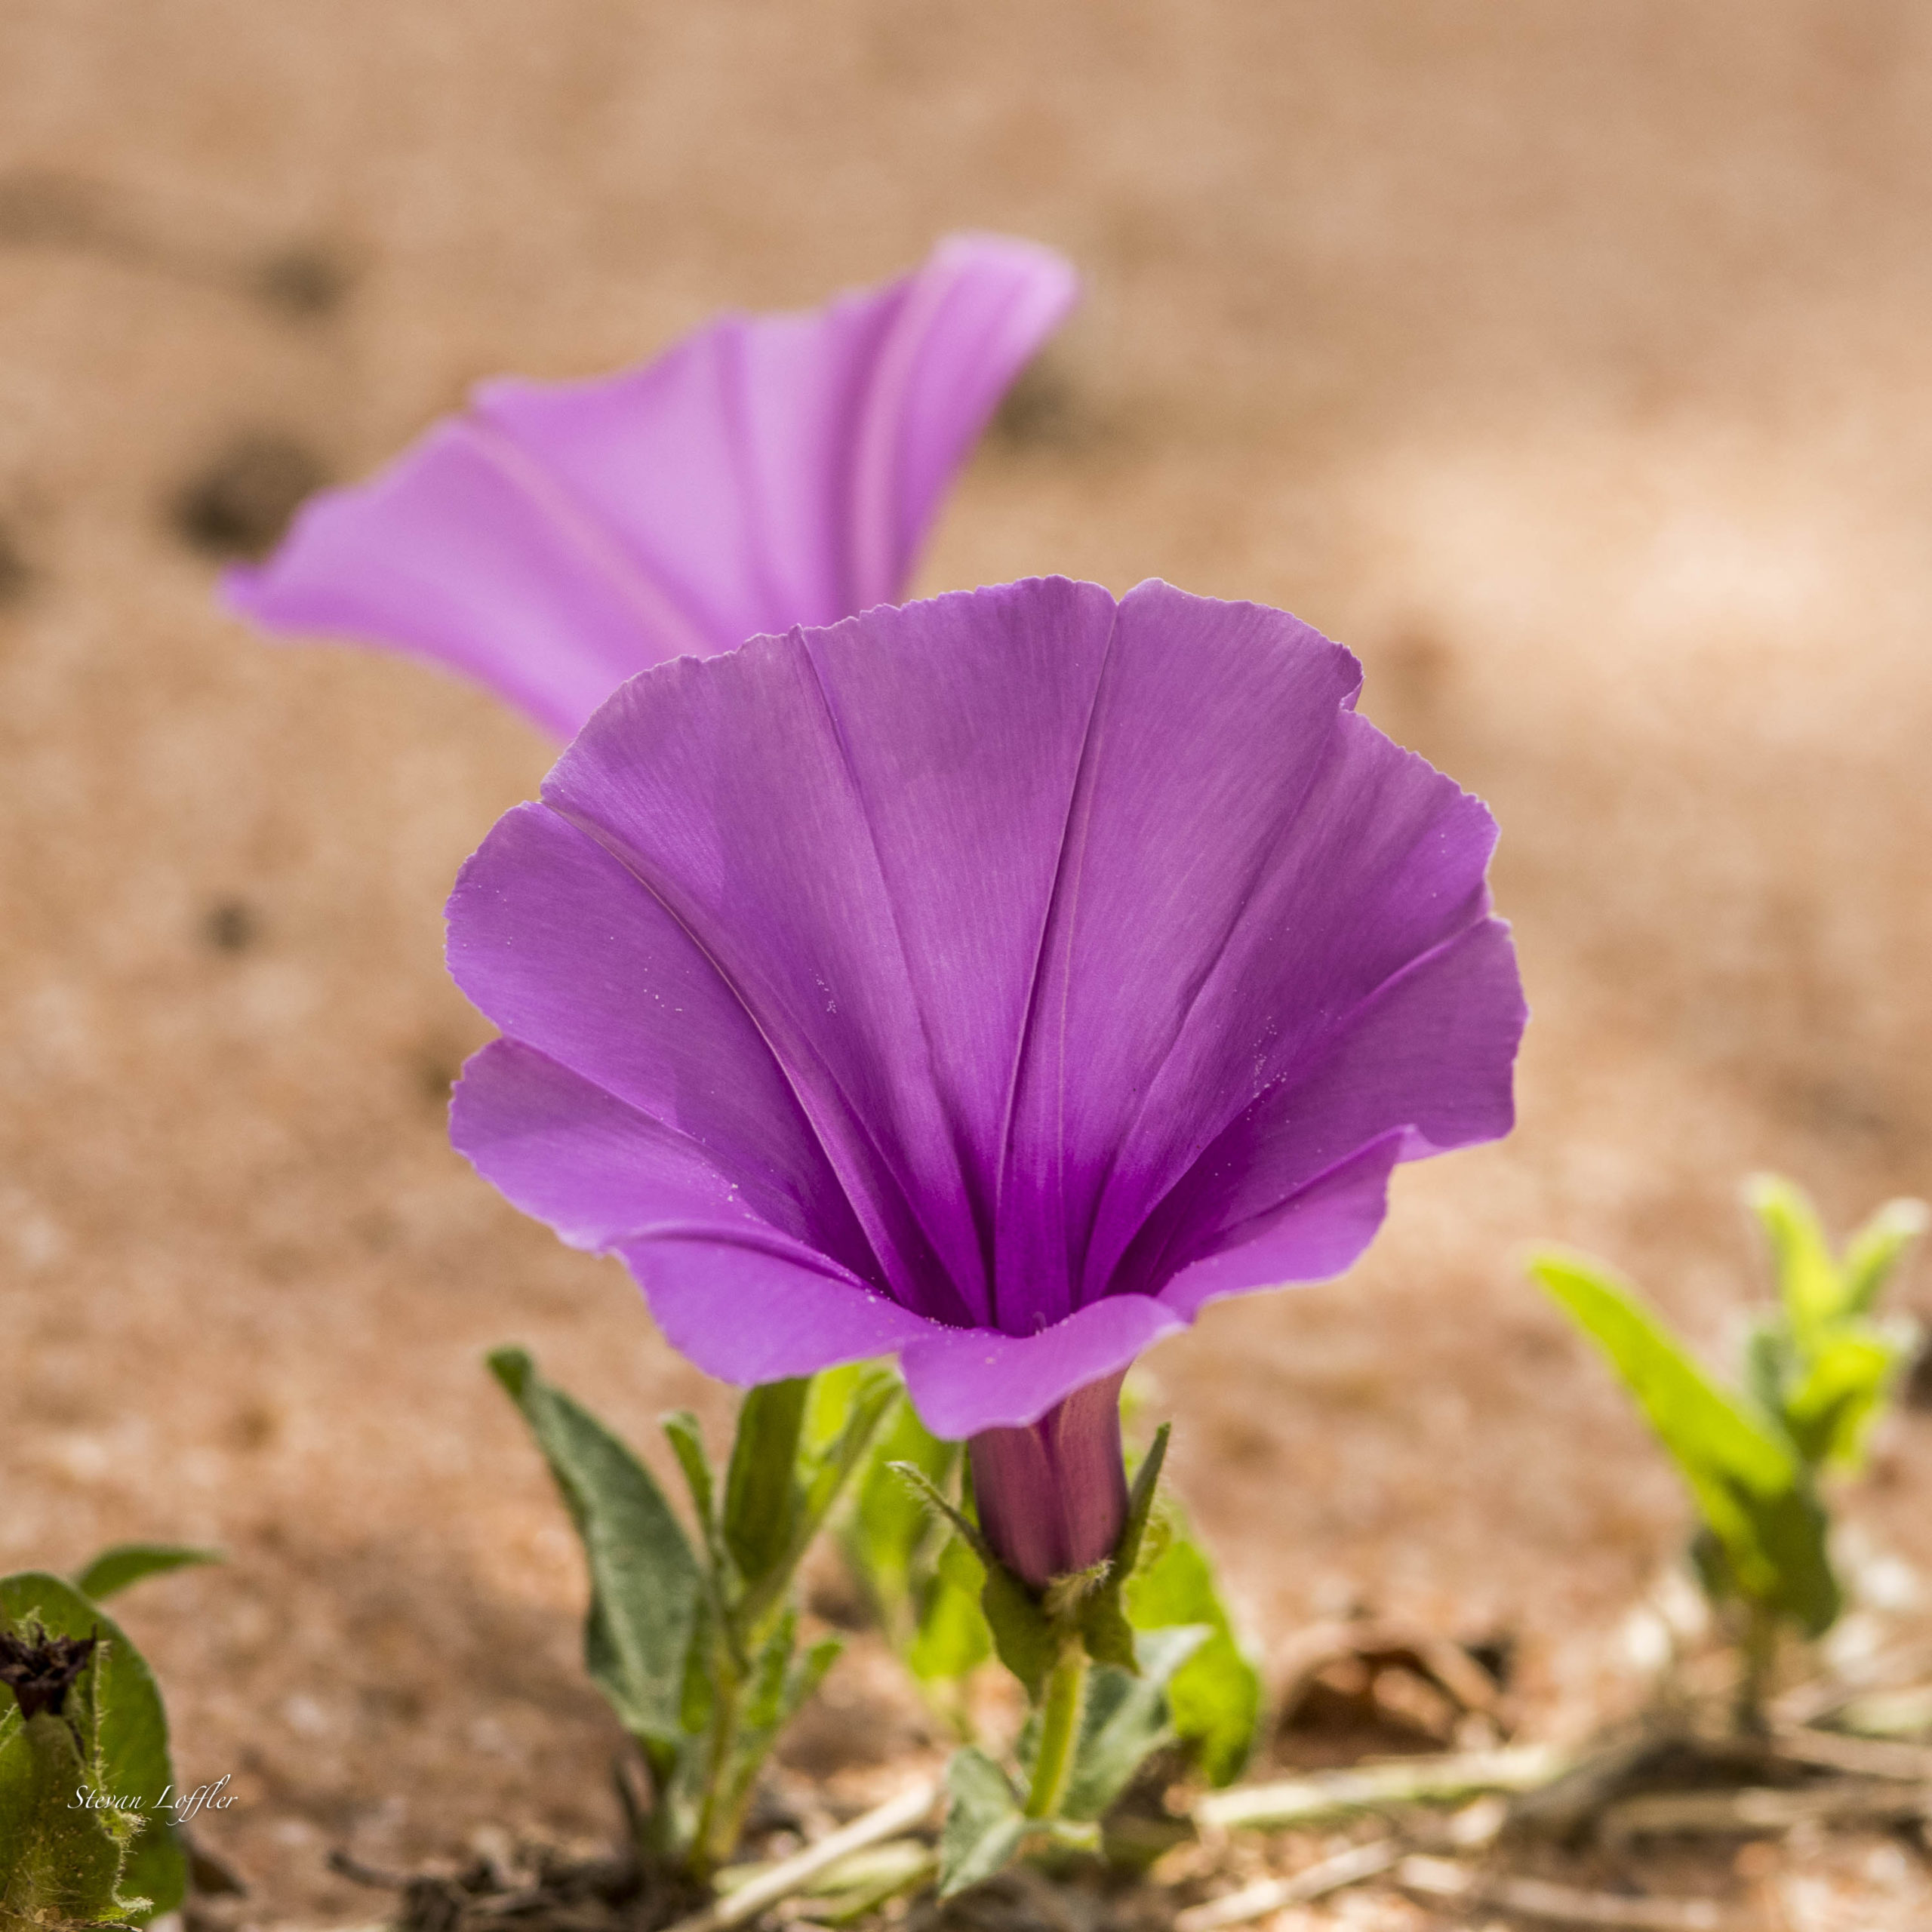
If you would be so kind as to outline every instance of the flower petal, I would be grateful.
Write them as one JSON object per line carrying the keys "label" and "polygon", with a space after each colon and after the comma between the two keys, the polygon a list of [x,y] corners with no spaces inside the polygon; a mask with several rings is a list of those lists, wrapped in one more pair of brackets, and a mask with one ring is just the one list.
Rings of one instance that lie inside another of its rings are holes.
{"label": "flower petal", "polygon": [[626,685],[595,717],[552,773],[543,795],[553,810],[590,829],[702,946],[771,1045],[870,1235],[887,1284],[909,1307],[968,1324],[993,1321],[985,1269],[994,1208],[995,1157],[1063,827],[1115,608],[1104,590],[1060,582],[1019,585],[873,612],[823,632],[755,641],[726,660],[668,666]]}
{"label": "flower petal", "polygon": [[[601,1133],[610,1115],[598,1094],[687,1143],[739,1189],[753,1213],[820,1249],[836,1265],[864,1278],[878,1268],[838,1182],[758,1027],[692,938],[609,853],[543,806],[526,804],[507,813],[463,870],[448,909],[450,970],[468,997],[512,1038],[583,1083],[585,1103]],[[521,1097],[505,1097],[510,1123],[500,1130],[482,1117],[497,1109],[508,1064],[475,1060],[464,1084],[491,1076],[475,1094],[459,1090],[457,1122],[469,1137],[488,1132],[494,1143],[517,1131]],[[550,1156],[561,1169],[589,1155],[557,1143]],[[460,1143],[493,1181],[510,1189],[468,1139]],[[537,1189],[532,1146],[518,1170],[526,1193]],[[603,1228],[598,1244],[641,1223],[617,1220]],[[561,1173],[553,1186],[574,1185]]]}
{"label": "flower petal", "polygon": [[[1400,1129],[1367,1145],[1285,1197],[1263,1185],[1254,1189],[1266,1203],[1243,1219],[1232,1208],[1214,1237],[1189,1229],[1209,1251],[1201,1257],[1146,1271],[1150,1278],[1163,1278],[1159,1300],[1190,1321],[1209,1300],[1255,1289],[1328,1281],[1343,1274],[1368,1247],[1386,1216],[1389,1177],[1404,1152],[1404,1136]],[[1240,1189],[1231,1186],[1229,1195],[1239,1199]],[[1216,1237],[1225,1245],[1212,1249]]]}
{"label": "flower petal", "polygon": [[499,1039],[472,1057],[452,1098],[451,1141],[514,1205],[544,1220],[572,1245],[622,1254],[671,1343],[711,1374],[745,1385],[888,1352],[933,1328],[836,1265],[752,1167],[743,1182],[722,1171],[698,1144],[521,1043]]}
{"label": "flower petal", "polygon": [[[1212,602],[1149,583],[1120,604],[1117,636],[1093,718],[1022,1056],[1001,1177],[997,1270],[1001,1283],[1024,1283],[1029,1300],[1021,1318],[1053,1321],[1106,1291],[1111,1267],[1142,1218],[1200,1149],[1194,1137],[1207,1122],[1209,1138],[1254,1092],[1253,1061],[1275,1029],[1304,1028],[1325,992],[1318,953],[1304,971],[1278,906],[1266,921],[1255,917],[1278,879],[1321,858],[1309,848],[1302,812],[1330,764],[1361,673],[1350,654],[1287,614],[1251,605]],[[1200,1001],[1233,956],[1253,961],[1256,1011],[1215,1015],[1204,1028],[1211,1081],[1180,1083],[1177,1115],[1157,1108],[1152,1096]]]}
{"label": "flower petal", "polygon": [[824,623],[901,594],[944,489],[1006,388],[1072,305],[1078,284],[1063,258],[1035,245],[992,235],[955,235],[913,274],[808,314],[721,319],[639,371],[586,382],[546,385],[507,378],[479,386],[469,418],[441,426],[368,484],[318,497],[266,565],[229,572],[224,586],[230,605],[272,631],[334,633],[429,657],[485,684],[549,729],[568,737],[622,678],[669,657],[730,650],[752,634]]}
{"label": "flower petal", "polygon": [[1075,1391],[1125,1367],[1151,1343],[1186,1325],[1186,1317],[1149,1296],[1123,1294],[1091,1304],[1057,1324],[1023,1337],[985,1328],[935,1331],[905,1347],[901,1363],[912,1401],[929,1429],[942,1438],[961,1439],[989,1428],[1028,1426]]}
{"label": "flower petal", "polygon": [[695,1226],[682,1233],[665,1232],[617,1244],[666,1341],[699,1367],[724,1380],[744,1387],[890,1353],[946,1331],[804,1251],[739,1229]]}
{"label": "flower petal", "polygon": [[[1469,970],[1444,975],[1436,1004],[1413,997],[1380,1004],[1382,991],[1487,918],[1485,869],[1494,843],[1495,824],[1484,806],[1350,711],[1337,711],[1312,784],[1247,850],[1232,835],[1195,870],[1196,924],[1148,935],[1167,977],[1135,1010],[1145,1026],[1135,1060],[1116,1091],[1131,1096],[1134,1113],[1112,1131],[1112,1160],[1094,1215],[1082,1282],[1083,1299],[1105,1291],[1149,1212],[1239,1114],[1266,1095],[1268,1115],[1319,1126],[1297,1169],[1278,1170],[1281,1195],[1393,1127],[1417,1129],[1407,1158],[1508,1131],[1512,1068],[1524,1011],[1506,934],[1460,956]],[[1303,1088],[1317,1065],[1355,1104],[1317,1107]],[[1127,1032],[1117,1009],[1094,1014],[1094,1031],[1112,1039]],[[1107,938],[1105,912],[1096,906],[1091,930],[1097,949]],[[1351,1031],[1374,1023],[1377,1038],[1356,1043]]]}
{"label": "flower petal", "polygon": [[[1269,1088],[1216,1138],[1140,1228],[1116,1275],[1123,1287],[1147,1286],[1177,1306],[1176,1272],[1226,1251],[1229,1262],[1201,1275],[1224,1284],[1211,1292],[1231,1292],[1238,1263],[1244,1287],[1332,1275],[1355,1257],[1333,1263],[1321,1227],[1308,1218],[1303,1192],[1312,1181],[1332,1195],[1340,1178],[1360,1163],[1365,1186],[1383,1149],[1392,1163],[1501,1137],[1514,1122],[1509,1071],[1526,1016],[1506,926],[1485,917],[1385,983],[1294,1078]],[[1294,1211],[1251,1257],[1245,1248],[1283,1206]],[[1306,1272],[1288,1261],[1304,1234],[1315,1241]]]}
{"label": "flower petal", "polygon": [[[740,1183],[721,1169],[697,1143],[519,1041],[499,1039],[472,1057],[452,1094],[451,1142],[515,1206],[546,1222],[567,1243],[598,1252],[660,1223],[686,1224],[695,1220],[759,1223]],[[805,1241],[806,1231],[783,1223],[796,1219],[781,1199],[772,1224]],[[764,1207],[774,1192],[754,1177],[751,1191]]]}
{"label": "flower petal", "polygon": [[579,519],[547,513],[533,493],[531,466],[505,439],[472,421],[438,424],[415,447],[364,485],[321,494],[303,507],[281,546],[265,565],[226,572],[222,592],[229,608],[273,633],[331,635],[393,648],[435,662],[482,683],[549,731],[567,737],[619,681],[661,656],[713,647],[629,567],[604,536]]}

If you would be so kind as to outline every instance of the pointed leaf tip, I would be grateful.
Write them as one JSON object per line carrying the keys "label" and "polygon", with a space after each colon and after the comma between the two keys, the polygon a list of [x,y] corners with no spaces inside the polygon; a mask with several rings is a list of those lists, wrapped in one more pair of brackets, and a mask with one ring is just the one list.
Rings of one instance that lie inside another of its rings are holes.
{"label": "pointed leaf tip", "polygon": [[810,1392],[809,1377],[792,1377],[753,1386],[743,1395],[726,1475],[721,1523],[724,1542],[747,1585],[757,1586],[772,1574],[791,1548],[799,1499],[797,1477],[798,1451]]}
{"label": "pointed leaf tip", "polygon": [[98,1553],[75,1578],[75,1586],[82,1595],[98,1602],[143,1579],[189,1567],[221,1564],[226,1558],[217,1550],[183,1546],[134,1543],[114,1546]]}

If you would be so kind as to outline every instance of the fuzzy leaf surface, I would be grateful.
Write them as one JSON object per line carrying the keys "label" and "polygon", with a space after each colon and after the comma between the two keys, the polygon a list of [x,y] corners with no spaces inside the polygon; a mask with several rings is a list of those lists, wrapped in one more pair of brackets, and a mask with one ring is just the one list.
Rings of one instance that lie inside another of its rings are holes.
{"label": "fuzzy leaf surface", "polygon": [[158,1808],[173,1780],[166,1714],[155,1681],[138,1651],[111,1617],[66,1582],[50,1574],[29,1572],[0,1579],[0,1611],[16,1631],[30,1620],[54,1635],[101,1638],[92,1661],[68,1694],[68,1714],[76,1720],[99,1791],[120,1801],[146,1823],[131,1847],[120,1879],[124,1895],[149,1902],[133,1915],[140,1922],[177,1908],[186,1894],[186,1858],[171,1819]]}
{"label": "fuzzy leaf surface", "polygon": [[586,1666],[628,1730],[660,1746],[654,1762],[681,1741],[681,1706],[701,1592],[699,1568],[687,1538],[657,1484],[627,1445],[572,1398],[540,1379],[530,1357],[520,1349],[503,1349],[489,1357],[490,1367],[525,1418],[546,1460],[583,1545],[592,1587],[586,1631]]}
{"label": "fuzzy leaf surface", "polygon": [[914,1635],[905,1658],[912,1672],[924,1681],[957,1681],[988,1660],[993,1654],[993,1636],[980,1603],[986,1581],[986,1567],[964,1542],[955,1536],[948,1540],[921,1595]]}
{"label": "fuzzy leaf surface", "polygon": [[1147,1756],[1176,1738],[1167,1693],[1172,1677],[1214,1633],[1207,1626],[1193,1626],[1146,1632],[1140,1646],[1140,1672],[1134,1676],[1109,1666],[1096,1666],[1091,1673],[1073,1770],[1061,1809],[1063,1816],[1077,1821],[1097,1820],[1118,1799]]}
{"label": "fuzzy leaf surface", "polygon": [[[16,1707],[9,1712],[14,1721],[0,1727],[0,1928],[13,1932],[150,1915],[151,1900],[137,1904],[120,1889],[125,1855],[139,1821],[125,1814],[75,1807],[76,1792],[92,1786],[91,1771],[65,1720],[46,1712],[20,1722]],[[165,1828],[157,1819],[140,1832]]]}
{"label": "fuzzy leaf surface", "polygon": [[946,1769],[948,1807],[939,1843],[938,1895],[944,1899],[996,1875],[1011,1861],[1029,1829],[1021,1800],[1002,1769],[982,1752],[969,1746],[955,1753]]}
{"label": "fuzzy leaf surface", "polygon": [[1128,1619],[1141,1633],[1180,1626],[1204,1626],[1211,1633],[1176,1670],[1167,1684],[1168,1700],[1176,1734],[1192,1748],[1203,1774],[1216,1786],[1226,1786],[1239,1776],[1251,1752],[1261,1713],[1262,1684],[1259,1670],[1239,1642],[1210,1560],[1200,1545],[1183,1534],[1175,1534],[1158,1556],[1143,1565],[1125,1587]]}

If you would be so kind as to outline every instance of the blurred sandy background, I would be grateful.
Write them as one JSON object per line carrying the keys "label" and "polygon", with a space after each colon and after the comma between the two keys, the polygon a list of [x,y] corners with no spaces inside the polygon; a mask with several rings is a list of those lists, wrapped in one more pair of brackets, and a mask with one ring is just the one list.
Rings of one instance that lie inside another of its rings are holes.
{"label": "blurred sandy background", "polygon": [[[1079,263],[1088,300],[964,479],[921,576],[931,589],[1051,570],[1282,603],[1360,652],[1373,715],[1492,801],[1505,830],[1497,875],[1535,1004],[1513,1141],[1407,1172],[1371,1260],[1345,1284],[1221,1306],[1150,1362],[1177,1424],[1179,1483],[1268,1638],[1355,1601],[1523,1639],[1526,1686],[1550,1714],[1605,1690],[1617,1627],[1681,1527],[1679,1495],[1606,1377],[1522,1282],[1523,1244],[1555,1236],[1614,1255],[1710,1349],[1727,1348],[1755,1274],[1734,1183],[1767,1163],[1812,1183],[1840,1227],[1889,1192],[1932,1190],[1932,11],[1906,3],[1164,5],[367,1],[8,0],[0,11],[0,1566],[71,1566],[110,1537],[217,1542],[230,1565],[149,1585],[125,1614],[167,1683],[187,1780],[234,1774],[241,1801],[204,1833],[248,1874],[263,1923],[379,1909],[322,1871],[331,1844],[386,1863],[449,1848],[481,1820],[601,1830],[612,1729],[577,1668],[576,1561],[558,1508],[478,1355],[512,1338],[642,1438],[663,1407],[721,1401],[658,1343],[620,1269],[568,1253],[497,1201],[445,1147],[443,1091],[483,1030],[441,972],[439,907],[456,867],[500,810],[534,791],[549,748],[485,697],[375,654],[263,647],[211,605],[238,445],[275,478],[362,474],[491,372],[575,376],[638,359],[722,306],[800,306],[910,264],[948,227],[990,226],[1050,241]],[[1854,1510],[1871,1540],[1932,1571],[1932,1412],[1897,1422]],[[830,1758],[894,1746],[885,1724],[821,1743]],[[872,1695],[860,1669],[833,1681],[833,1710]]]}

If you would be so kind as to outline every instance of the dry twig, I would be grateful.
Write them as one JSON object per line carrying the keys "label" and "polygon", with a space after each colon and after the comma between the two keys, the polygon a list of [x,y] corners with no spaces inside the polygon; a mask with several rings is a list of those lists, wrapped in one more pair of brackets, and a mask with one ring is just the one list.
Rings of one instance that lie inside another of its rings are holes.
{"label": "dry twig", "polygon": [[1297,1827],[1350,1813],[1409,1806],[1454,1804],[1492,1792],[1520,1792],[1545,1784],[1563,1770],[1567,1759],[1550,1747],[1527,1746],[1414,1758],[1307,1776],[1303,1778],[1212,1793],[1196,1802],[1191,1815],[1203,1832]]}
{"label": "dry twig", "polygon": [[1843,1771],[1860,1776],[1932,1786],[1932,1749],[1900,1742],[1869,1739],[1802,1727],[1777,1730],[1772,1740],[1777,1755],[1796,1764]]}
{"label": "dry twig", "polygon": [[1174,1932],[1217,1932],[1216,1929],[1244,1923],[1290,1906],[1306,1903],[1383,1873],[1398,1862],[1404,1850],[1400,1838],[1391,1836],[1352,1847],[1288,1878],[1259,1881],[1226,1897],[1182,1911],[1174,1919]]}
{"label": "dry twig", "polygon": [[923,1780],[843,1828],[753,1877],[712,1905],[677,1923],[669,1932],[718,1932],[743,1924],[807,1887],[811,1881],[849,1855],[909,1829],[928,1817],[940,1794],[936,1781]]}
{"label": "dry twig", "polygon": [[1749,1786],[1741,1789],[1653,1793],[1625,1798],[1607,1807],[1601,1826],[1605,1840],[1615,1843],[1639,1837],[1675,1835],[1756,1835],[1783,1832],[1801,1823],[1881,1825],[1906,1823],[1932,1816],[1932,1786],[1914,1786],[1884,1780],[1841,1778],[1793,1789]]}
{"label": "dry twig", "polygon": [[1719,1907],[1709,1901],[1663,1897],[1634,1897],[1584,1890],[1536,1879],[1478,1873],[1447,1860],[1413,1855],[1401,1860],[1395,1870],[1396,1881],[1403,1889],[1430,1897],[1517,1913],[1558,1924],[1607,1928],[1609,1932],[1720,1932],[1725,1921]]}

